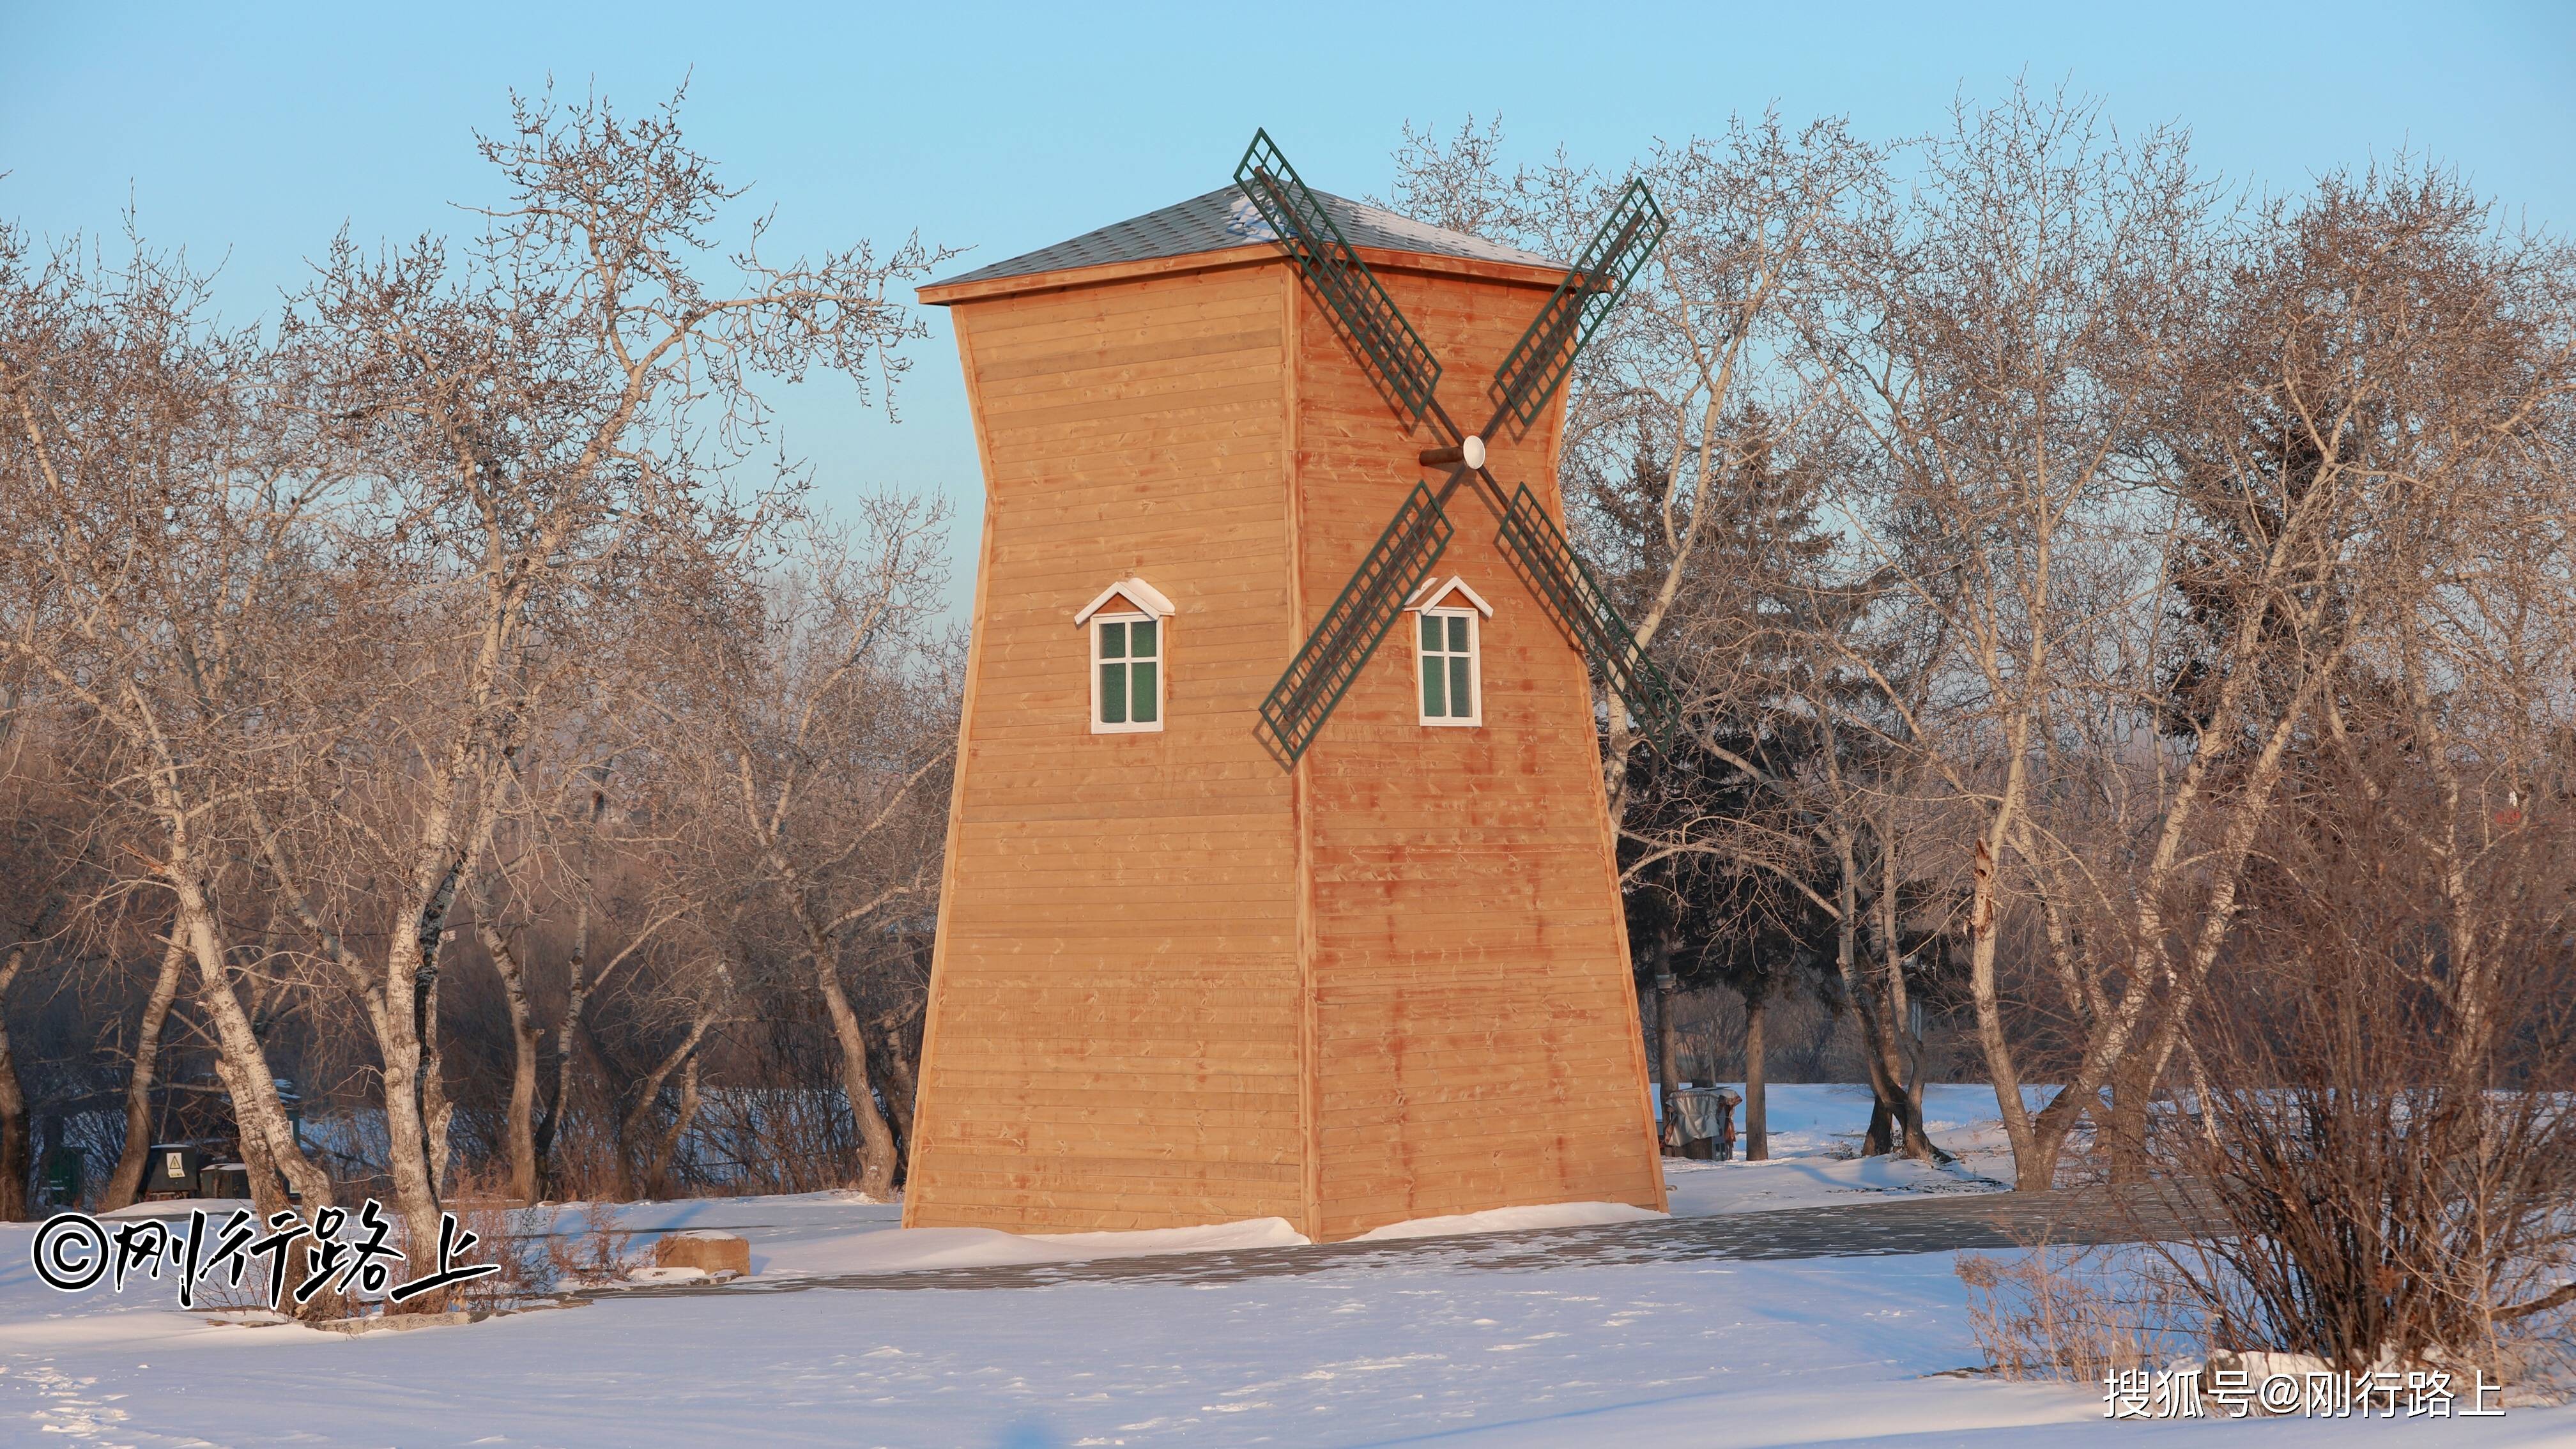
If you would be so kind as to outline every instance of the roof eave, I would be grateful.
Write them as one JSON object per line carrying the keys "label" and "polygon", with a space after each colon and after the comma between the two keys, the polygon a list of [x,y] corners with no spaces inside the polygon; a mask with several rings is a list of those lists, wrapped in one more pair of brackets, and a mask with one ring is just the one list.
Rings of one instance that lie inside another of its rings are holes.
{"label": "roof eave", "polygon": [[[1215,270],[1289,260],[1276,243],[1258,242],[1241,246],[1178,255],[1047,270],[1011,276],[930,284],[917,289],[917,300],[926,305],[942,306],[1187,272]],[[1352,249],[1372,270],[1466,277],[1553,290],[1567,278],[1567,268],[1362,246]]]}

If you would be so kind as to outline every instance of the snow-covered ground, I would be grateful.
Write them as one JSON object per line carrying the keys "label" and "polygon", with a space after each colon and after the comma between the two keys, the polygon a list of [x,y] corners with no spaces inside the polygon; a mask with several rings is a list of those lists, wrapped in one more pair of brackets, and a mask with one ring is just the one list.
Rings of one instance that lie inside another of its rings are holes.
{"label": "snow-covered ground", "polygon": [[[1771,1161],[1704,1162],[1666,1159],[1670,1209],[1675,1215],[1711,1215],[1856,1202],[1872,1196],[1909,1196],[1948,1192],[2001,1190],[2010,1186],[2012,1160],[2000,1127],[1993,1090],[1984,1084],[1928,1084],[1923,1117],[1932,1139],[1962,1160],[1944,1169],[1903,1159],[1863,1158],[1857,1154],[1871,1105],[1867,1088],[1855,1085],[1772,1085],[1766,1092]],[[2046,1089],[2030,1091],[2035,1105]]]}
{"label": "snow-covered ground", "polygon": [[[2252,1432],[2265,1444],[2576,1444],[2576,1410],[2516,1410],[2505,1419],[2425,1423],[2103,1424],[2098,1392],[1937,1376],[1977,1362],[1949,1254],[1779,1262],[1576,1263],[1535,1271],[1467,1267],[1453,1255],[1234,1282],[1071,1282],[1030,1289],[762,1292],[629,1300],[351,1340],[302,1328],[218,1326],[176,1310],[165,1288],[60,1296],[34,1280],[25,1225],[0,1227],[0,1444],[673,1445],[756,1443],[929,1446],[1241,1445],[1740,1446],[1822,1442],[1903,1444],[2214,1443]],[[751,1240],[758,1279],[1277,1244],[1295,1239],[1278,1221],[1156,1235],[1073,1235],[1044,1239],[895,1227],[892,1207],[825,1194],[619,1206],[617,1219],[635,1230],[731,1229]],[[1672,1165],[1676,1212],[1733,1212],[1975,1187],[1967,1176],[1835,1157],[1867,1109],[1851,1088],[1774,1087],[1775,1162]],[[1955,1146],[1977,1137],[1976,1088],[1936,1090],[1927,1113]],[[1621,1217],[1578,1206],[1404,1229],[1441,1231]]]}

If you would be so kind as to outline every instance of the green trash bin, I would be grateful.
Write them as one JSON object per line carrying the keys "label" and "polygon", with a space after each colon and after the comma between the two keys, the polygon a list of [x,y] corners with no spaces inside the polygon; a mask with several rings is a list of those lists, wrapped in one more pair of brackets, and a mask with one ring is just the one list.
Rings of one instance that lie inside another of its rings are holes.
{"label": "green trash bin", "polygon": [[46,1153],[39,1169],[38,1190],[42,1206],[64,1208],[76,1206],[82,1199],[86,1184],[86,1157],[78,1148],[56,1147]]}

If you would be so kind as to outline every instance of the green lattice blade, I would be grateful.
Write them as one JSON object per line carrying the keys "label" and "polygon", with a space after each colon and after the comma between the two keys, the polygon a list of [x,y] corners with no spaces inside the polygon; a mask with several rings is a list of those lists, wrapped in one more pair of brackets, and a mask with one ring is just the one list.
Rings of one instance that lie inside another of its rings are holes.
{"label": "green lattice blade", "polygon": [[1261,706],[1261,723],[1293,767],[1419,586],[1439,559],[1453,531],[1444,511],[1425,485],[1418,483],[1328,608]]}
{"label": "green lattice blade", "polygon": [[1648,657],[1607,596],[1525,484],[1518,489],[1504,515],[1498,541],[1525,574],[1539,598],[1569,637],[1592,658],[1643,732],[1660,739],[1678,719],[1677,697],[1666,674]]}
{"label": "green lattice blade", "polygon": [[1633,180],[1564,280],[1496,372],[1495,393],[1501,411],[1523,428],[1533,425],[1573,365],[1575,359],[1652,254],[1669,225],[1642,182]]}
{"label": "green lattice blade", "polygon": [[1264,130],[1257,132],[1235,173],[1235,181],[1262,216],[1374,378],[1410,423],[1419,423],[1431,410],[1442,368],[1372,272],[1355,253],[1315,193],[1303,183]]}

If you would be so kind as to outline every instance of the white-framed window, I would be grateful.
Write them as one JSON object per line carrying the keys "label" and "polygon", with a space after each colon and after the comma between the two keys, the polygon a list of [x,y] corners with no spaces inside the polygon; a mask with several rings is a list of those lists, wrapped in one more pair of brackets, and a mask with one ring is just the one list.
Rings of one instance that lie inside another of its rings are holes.
{"label": "white-framed window", "polygon": [[1095,616],[1090,622],[1093,648],[1092,729],[1098,733],[1154,731],[1162,728],[1162,633],[1159,620],[1140,613]]}
{"label": "white-framed window", "polygon": [[1460,579],[1426,585],[1408,606],[1416,616],[1411,630],[1416,661],[1418,720],[1424,727],[1474,727],[1482,724],[1481,699],[1483,681],[1480,651],[1481,622],[1491,614],[1491,608]]}
{"label": "white-framed window", "polygon": [[1168,620],[1174,609],[1168,597],[1132,576],[1108,587],[1075,615],[1075,623],[1085,629],[1090,646],[1090,731],[1096,734],[1158,732],[1163,728],[1168,671]]}

